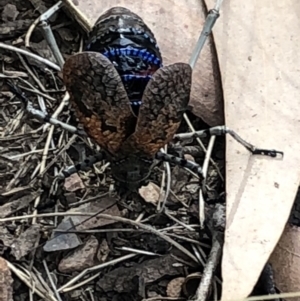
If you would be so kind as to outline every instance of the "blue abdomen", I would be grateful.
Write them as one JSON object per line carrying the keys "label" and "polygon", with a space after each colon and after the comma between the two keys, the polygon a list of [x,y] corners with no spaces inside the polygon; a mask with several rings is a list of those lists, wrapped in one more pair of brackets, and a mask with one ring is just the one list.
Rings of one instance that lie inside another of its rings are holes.
{"label": "blue abdomen", "polygon": [[118,7],[114,7],[103,14],[97,21],[92,32],[85,48],[86,51],[92,51],[99,52],[106,56],[113,64],[120,75],[132,106],[133,112],[137,115],[144,90],[149,80],[157,69],[162,66],[162,58],[158,47],[154,35],[141,18],[126,8]]}

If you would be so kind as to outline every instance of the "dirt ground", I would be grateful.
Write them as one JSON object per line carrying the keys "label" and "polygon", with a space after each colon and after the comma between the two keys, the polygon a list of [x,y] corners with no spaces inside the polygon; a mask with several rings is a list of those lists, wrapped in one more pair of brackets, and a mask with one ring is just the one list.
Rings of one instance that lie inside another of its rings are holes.
{"label": "dirt ground", "polygon": [[[119,196],[112,189],[114,182],[111,176],[108,162],[99,162],[90,169],[75,174],[63,181],[57,181],[56,176],[66,167],[80,162],[99,151],[99,147],[90,139],[71,134],[59,127],[46,124],[26,112],[26,103],[10,90],[5,80],[9,79],[22,90],[36,109],[52,114],[61,121],[78,127],[78,123],[70,106],[63,100],[66,93],[61,72],[37,59],[18,53],[13,49],[0,47],[0,55],[2,63],[0,101],[1,105],[0,184],[0,268],[3,276],[0,280],[0,288],[3,292],[0,301],[15,300],[187,300],[198,297],[202,288],[205,298],[219,300],[221,291],[221,277],[220,264],[225,218],[225,171],[224,138],[217,138],[211,158],[213,163],[209,166],[205,198],[205,222],[200,227],[199,200],[200,181],[197,176],[179,167],[171,167],[170,188],[167,188],[164,164],[158,164],[151,174],[148,185],[137,192]],[[55,63],[55,58],[46,42],[40,24],[32,31],[28,48],[26,41],[30,27],[40,15],[53,5],[54,1],[36,1],[14,0],[10,3],[0,0],[0,42],[37,55]],[[49,21],[57,44],[65,60],[80,49],[81,38],[86,39],[84,31],[61,9]],[[183,142],[172,142],[169,147],[169,153],[191,159],[202,165],[206,154],[195,139]],[[252,294],[276,292],[273,284],[268,286],[265,276],[271,273],[266,265],[266,271]],[[208,126],[193,114],[187,113],[196,131]],[[190,130],[184,121],[179,130],[180,134]],[[298,215],[291,215],[291,222],[297,223]],[[209,140],[202,140],[206,148]]]}

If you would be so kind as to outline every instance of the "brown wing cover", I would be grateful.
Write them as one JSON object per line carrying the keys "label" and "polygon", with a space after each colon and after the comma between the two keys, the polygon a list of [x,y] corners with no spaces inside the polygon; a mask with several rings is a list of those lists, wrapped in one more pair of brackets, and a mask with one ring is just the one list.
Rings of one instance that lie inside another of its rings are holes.
{"label": "brown wing cover", "polygon": [[175,63],[175,64],[160,68],[153,76],[146,87],[143,96],[138,118],[135,132],[127,139],[122,147],[123,151],[131,149],[137,152],[141,152],[149,156],[154,156],[157,151],[166,144],[171,141],[181,122],[189,101],[192,78],[192,70],[189,64],[182,63]]}
{"label": "brown wing cover", "polygon": [[65,63],[63,70],[63,79],[67,89],[70,94],[71,103],[75,110],[80,122],[89,136],[98,144],[110,153],[115,154],[128,136],[133,132],[135,119],[131,112],[129,100],[120,77],[118,73],[112,64],[106,57],[99,53],[91,52],[83,52],[75,55],[69,58]]}

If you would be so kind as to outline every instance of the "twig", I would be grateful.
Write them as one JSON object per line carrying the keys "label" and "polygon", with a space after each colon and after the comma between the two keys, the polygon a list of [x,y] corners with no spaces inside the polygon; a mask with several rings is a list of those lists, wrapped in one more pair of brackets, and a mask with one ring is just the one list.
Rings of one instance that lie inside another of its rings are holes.
{"label": "twig", "polygon": [[60,301],[62,301],[61,296],[60,298],[59,292],[58,292],[53,280],[50,274],[47,264],[45,260],[43,260],[43,264],[47,275],[48,277],[48,279],[52,287],[52,289],[53,289],[57,299]]}
{"label": "twig", "polygon": [[98,269],[102,269],[108,266],[111,266],[124,261],[132,258],[138,255],[139,254],[130,254],[123,256],[113,260],[97,265],[90,268],[88,268],[79,273],[77,276],[72,279],[67,283],[58,289],[58,292],[65,292],[65,288],[66,289],[84,276],[90,272],[100,270]]}
{"label": "twig", "polygon": [[0,48],[16,52],[30,57],[52,68],[57,71],[61,71],[61,68],[57,65],[46,59],[34,54],[22,49],[20,49],[16,47],[2,43],[1,41],[0,43]]}
{"label": "twig", "polygon": [[[57,108],[54,112],[51,117],[55,119],[58,118],[59,114],[63,111],[64,107],[68,104],[70,97],[69,93],[67,92],[66,92],[62,100]],[[45,124],[44,126],[44,130],[45,130],[52,125],[50,124]]]}
{"label": "twig", "polygon": [[43,92],[45,92],[45,87],[43,86],[41,82],[33,72],[25,61],[21,54],[17,53],[18,56],[22,64],[32,78]]}
{"label": "twig", "polygon": [[221,257],[223,245],[223,240],[224,234],[219,232],[215,232],[215,234],[213,237],[213,242],[209,257],[206,263],[205,268],[203,272],[203,276],[201,280],[200,284],[197,290],[196,295],[197,296],[196,301],[203,301],[207,300],[208,296],[211,286],[214,273],[215,270],[219,262],[220,257]]}
{"label": "twig", "polygon": [[182,226],[190,231],[194,232],[195,230],[191,227],[188,225],[177,219],[169,213],[167,209],[164,210],[165,215],[178,224]]}
{"label": "twig", "polygon": [[201,264],[204,268],[206,264],[205,262],[200,255],[200,254],[194,245],[192,245],[192,248],[195,254],[195,255],[198,259],[199,263],[201,263]]}
{"label": "twig", "polygon": [[226,220],[226,210],[225,206],[221,204],[217,204],[214,209],[212,213],[211,218],[208,222],[208,227],[212,235],[212,247],[206,264],[204,269],[202,278],[196,293],[196,301],[203,301],[207,300],[211,287],[213,280],[214,272],[218,264],[222,254],[223,245],[224,241],[224,235]]}
{"label": "twig", "polygon": [[209,163],[211,158],[211,155],[215,141],[216,137],[214,136],[213,135],[210,139],[204,162],[202,167],[204,178],[203,182],[202,183],[202,187],[200,187],[199,194],[199,215],[200,227],[202,228],[204,227],[205,217],[205,203],[203,195],[203,191],[205,191],[206,180],[207,176]]}
{"label": "twig", "polygon": [[36,27],[40,21],[41,16],[39,16],[30,26],[25,36],[25,47],[28,48],[30,47],[30,39],[33,32]]}
{"label": "twig", "polygon": [[65,293],[76,289],[90,282],[96,278],[98,278],[101,274],[101,272],[99,272],[94,275],[88,278],[87,278],[81,282],[73,286],[67,286],[63,289],[62,290],[63,293]]}
{"label": "twig", "polygon": [[[122,217],[105,214],[99,213],[101,214],[97,214],[98,219],[99,218],[110,219],[118,222],[122,222],[128,224],[138,227],[146,231],[147,232],[154,234],[170,243],[172,245],[179,250],[189,257],[197,263],[198,261],[196,257],[189,251],[178,243],[166,235],[157,230],[150,226],[131,220]],[[17,220],[22,220],[28,218],[48,217],[51,216],[66,216],[70,215],[77,216],[75,215],[88,216],[95,216],[95,213],[91,214],[92,213],[85,213],[67,212],[69,213],[63,212],[56,212],[58,213],[47,214],[47,213],[43,214],[33,215],[34,214],[30,215],[15,217],[5,218],[0,219],[0,222],[3,222]]]}
{"label": "twig", "polygon": [[[192,133],[188,133],[191,134],[196,133],[195,129],[194,128],[187,115],[185,114],[184,113],[184,118],[188,125]],[[218,173],[218,176],[219,174],[221,180],[224,181],[224,179],[221,172],[218,167],[218,166],[214,160],[210,158],[210,162],[211,162]],[[196,136],[196,140],[199,144],[202,149],[206,152],[207,152],[207,150],[200,139],[201,138]],[[183,135],[181,134],[177,134],[179,135],[175,135],[175,137],[178,137]],[[186,135],[188,135],[187,133]],[[192,135],[191,136],[192,138]]]}
{"label": "twig", "polygon": [[31,290],[44,300],[54,301],[58,301],[55,297],[51,295],[46,292],[44,292],[44,290],[38,283],[32,284],[31,281],[30,277],[16,267],[8,261],[6,261],[8,266],[20,280],[26,284]]}
{"label": "twig", "polygon": [[[40,175],[44,171],[50,147],[50,145],[53,135],[55,127],[52,125],[48,133],[47,139],[45,145],[40,166],[40,172],[39,170]],[[36,208],[38,207],[40,200],[40,196],[41,198],[40,194],[36,199],[34,203],[34,208]],[[32,224],[36,224],[36,220],[35,216],[32,220]],[[37,209],[36,209],[33,211],[33,215],[36,215],[37,213]]]}
{"label": "twig", "polygon": [[[171,172],[170,163],[168,162],[164,162],[164,166],[165,168],[163,172],[162,181],[162,186],[165,182],[166,184],[164,187],[166,188],[164,193],[163,196],[163,200],[158,202],[157,209],[160,214],[164,209],[166,202],[170,192],[171,184]],[[167,153],[167,146],[165,146],[165,151],[162,147],[160,150],[161,152],[166,153]],[[163,188],[161,191],[160,198],[161,198]],[[159,205],[162,204],[161,206]]]}
{"label": "twig", "polygon": [[161,255],[156,253],[143,250],[136,249],[127,247],[119,247],[121,248],[116,248],[116,249],[125,251],[129,252],[128,251],[133,253],[141,255],[154,256],[161,256]]}

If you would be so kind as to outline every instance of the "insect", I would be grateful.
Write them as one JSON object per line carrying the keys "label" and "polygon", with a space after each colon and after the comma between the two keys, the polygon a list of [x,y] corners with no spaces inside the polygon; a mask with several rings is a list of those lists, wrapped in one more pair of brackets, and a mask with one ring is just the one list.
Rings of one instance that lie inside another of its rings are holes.
{"label": "insect", "polygon": [[89,136],[104,149],[106,159],[110,162],[113,176],[119,182],[126,183],[129,189],[137,188],[144,180],[148,178],[154,163],[155,156],[164,145],[171,141],[180,124],[189,101],[192,72],[190,65],[183,63],[177,63],[162,68],[162,58],[153,34],[140,17],[125,8],[115,7],[109,10],[100,17],[96,24],[86,48],[88,51],[73,56],[66,61],[63,70],[63,78],[80,122]]}
{"label": "insect", "polygon": [[[65,63],[63,69],[63,79],[70,96],[70,100],[78,118],[88,136],[92,138],[104,150],[91,163],[104,159],[110,162],[112,174],[115,179],[129,190],[135,190],[141,186],[149,176],[156,160],[165,161],[180,165],[192,170],[202,177],[202,170],[198,164],[160,152],[160,148],[171,141],[178,129],[189,101],[192,78],[192,69],[190,65],[185,63],[177,63],[163,67],[161,54],[154,35],[141,18],[126,8],[114,7],[105,12],[98,20],[86,45],[84,52],[71,56]],[[254,154],[276,156],[277,151],[258,149],[244,141],[232,131],[224,127],[216,127],[196,134],[197,137],[203,134],[219,134],[229,133]],[[65,177],[80,169],[82,165],[63,171]],[[13,87],[14,92],[24,98],[22,93]],[[47,117],[43,119],[51,122],[51,118]]]}

